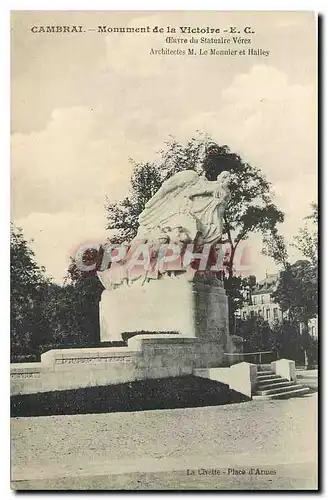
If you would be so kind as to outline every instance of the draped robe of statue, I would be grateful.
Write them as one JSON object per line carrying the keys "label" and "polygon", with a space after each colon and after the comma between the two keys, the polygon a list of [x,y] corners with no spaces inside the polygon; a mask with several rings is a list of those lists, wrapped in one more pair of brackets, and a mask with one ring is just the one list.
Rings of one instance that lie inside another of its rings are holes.
{"label": "draped robe of statue", "polygon": [[222,172],[215,181],[209,181],[204,177],[200,177],[193,171],[187,170],[176,174],[167,180],[152,198],[146,203],[144,211],[139,215],[139,229],[136,239],[156,240],[161,232],[167,233],[171,241],[187,241],[202,244],[213,244],[219,241],[222,235],[223,225],[223,214],[229,198],[228,184],[230,176],[229,172]]}
{"label": "draped robe of statue", "polygon": [[[112,264],[111,268],[97,274],[100,280],[106,289],[115,289],[123,283],[130,285],[137,280],[142,284],[148,279],[156,279],[166,271],[181,269],[183,249],[185,244],[192,243],[199,247],[205,244],[215,245],[221,239],[223,228],[223,216],[230,194],[228,187],[230,176],[229,172],[223,172],[218,176],[216,181],[209,181],[203,176],[199,176],[195,171],[188,170],[178,173],[169,178],[146,204],[145,208],[139,217],[139,228],[136,236],[130,243],[127,255],[123,261]],[[158,273],[156,248],[163,243],[171,243],[181,246],[182,254],[173,262],[166,264]],[[145,273],[143,266],[128,267],[129,260],[140,243],[148,243],[150,250],[150,255],[154,258],[149,268]]]}

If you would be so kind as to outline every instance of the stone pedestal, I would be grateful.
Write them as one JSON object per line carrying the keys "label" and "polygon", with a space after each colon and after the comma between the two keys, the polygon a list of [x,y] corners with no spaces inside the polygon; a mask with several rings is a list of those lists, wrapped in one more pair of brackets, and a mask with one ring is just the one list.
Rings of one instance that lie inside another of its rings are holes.
{"label": "stone pedestal", "polygon": [[287,359],[281,359],[271,363],[271,368],[274,373],[288,380],[296,383],[296,376],[295,361]]}
{"label": "stone pedestal", "polygon": [[166,277],[156,280],[152,280],[142,285],[136,283],[131,286],[123,285],[114,290],[105,290],[102,294],[100,305],[100,338],[102,342],[122,340],[121,334],[137,332],[152,333],[156,332],[177,333],[183,336],[192,337],[201,341],[212,342],[218,342],[225,346],[228,333],[228,302],[222,282],[216,278],[198,277],[189,281],[185,274],[178,277]]}
{"label": "stone pedestal", "polygon": [[224,349],[219,342],[206,342],[200,341],[193,337],[189,338],[181,335],[163,334],[159,335],[137,335],[129,339],[127,347],[112,347],[57,349],[51,350],[41,355],[41,363],[19,363],[11,365],[11,394],[24,394],[120,384],[139,380],[154,379],[192,375],[196,369],[202,369],[220,366],[224,364]]}

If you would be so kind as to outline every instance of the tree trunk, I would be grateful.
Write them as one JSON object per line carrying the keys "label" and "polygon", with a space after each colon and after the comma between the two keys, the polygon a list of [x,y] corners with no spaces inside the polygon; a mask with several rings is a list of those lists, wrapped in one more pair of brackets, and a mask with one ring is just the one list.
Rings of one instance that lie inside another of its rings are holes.
{"label": "tree trunk", "polygon": [[308,342],[309,334],[308,319],[306,315],[307,314],[304,314],[303,319],[303,324],[304,328],[302,332],[303,340],[304,341],[305,339],[304,346],[304,360],[305,368],[308,369]]}
{"label": "tree trunk", "polygon": [[[233,299],[229,294],[228,297],[228,303],[229,325],[229,334],[233,336],[236,332],[235,331],[235,314]],[[231,254],[229,259],[228,270],[228,278],[230,281],[233,277],[233,261],[235,252],[235,248],[233,247],[232,243],[230,243],[231,249]]]}

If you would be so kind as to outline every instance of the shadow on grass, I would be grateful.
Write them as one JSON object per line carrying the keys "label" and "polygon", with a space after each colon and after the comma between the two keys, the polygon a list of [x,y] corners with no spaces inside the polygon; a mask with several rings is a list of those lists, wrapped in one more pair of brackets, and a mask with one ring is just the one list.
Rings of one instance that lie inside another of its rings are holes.
{"label": "shadow on grass", "polygon": [[230,390],[228,385],[218,382],[193,376],[171,377],[173,378],[143,380],[115,385],[94,387],[23,395],[16,395],[11,397],[11,417],[19,417],[80,414],[105,413],[193,407],[214,406],[249,401],[247,397],[237,392]]}

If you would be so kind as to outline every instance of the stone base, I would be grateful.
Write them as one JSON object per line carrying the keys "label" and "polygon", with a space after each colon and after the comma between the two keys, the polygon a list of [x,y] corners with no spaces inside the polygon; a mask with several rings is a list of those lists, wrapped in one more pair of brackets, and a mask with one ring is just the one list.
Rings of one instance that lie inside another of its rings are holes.
{"label": "stone base", "polygon": [[104,290],[100,303],[100,338],[101,342],[122,340],[122,333],[145,332],[174,332],[187,337],[194,337],[200,340],[225,344],[228,333],[228,303],[223,285],[218,279],[200,278],[190,281],[183,275],[176,278],[167,277],[157,280],[151,280],[142,286],[136,283],[130,287],[126,285],[111,291]]}
{"label": "stone base", "polygon": [[[51,350],[41,356],[41,363],[15,364],[11,366],[11,386],[12,394],[21,394],[78,388],[121,383],[151,378],[162,378],[193,374],[195,369],[231,366],[231,353],[240,354],[242,347],[239,337],[229,337],[228,332],[228,308],[227,299],[222,283],[215,279],[206,278],[189,281],[183,275],[179,278],[167,278],[151,281],[142,285],[122,286],[112,291],[103,291],[100,306],[101,341],[122,340],[122,333],[151,332],[152,335],[136,335],[129,339],[127,347],[110,347]],[[163,332],[174,332],[177,334],[168,334]]]}
{"label": "stone base", "polygon": [[184,375],[191,375],[196,368],[208,368],[225,365],[224,347],[217,342],[203,342],[193,338],[189,338],[177,335],[138,335],[128,340],[128,347],[110,347],[74,349],[55,349],[42,354],[40,363],[19,363],[11,365],[11,391],[12,395],[82,388],[87,387],[124,383],[137,380],[173,377]]}

